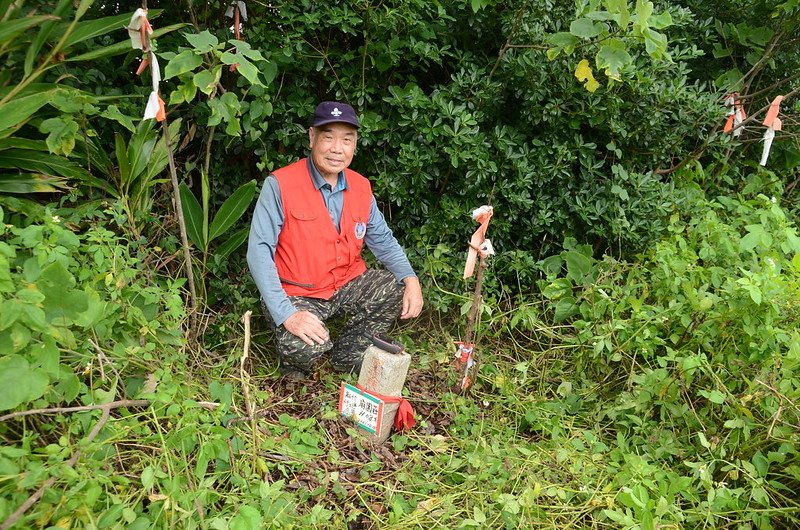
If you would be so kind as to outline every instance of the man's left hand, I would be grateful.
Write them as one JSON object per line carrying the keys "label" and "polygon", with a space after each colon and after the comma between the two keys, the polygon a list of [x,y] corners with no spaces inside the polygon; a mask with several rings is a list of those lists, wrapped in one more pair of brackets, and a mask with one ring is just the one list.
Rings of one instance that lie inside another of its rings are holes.
{"label": "man's left hand", "polygon": [[423,300],[421,286],[418,277],[408,277],[403,280],[405,287],[402,304],[402,311],[400,317],[402,319],[408,319],[416,317],[420,315],[423,305]]}

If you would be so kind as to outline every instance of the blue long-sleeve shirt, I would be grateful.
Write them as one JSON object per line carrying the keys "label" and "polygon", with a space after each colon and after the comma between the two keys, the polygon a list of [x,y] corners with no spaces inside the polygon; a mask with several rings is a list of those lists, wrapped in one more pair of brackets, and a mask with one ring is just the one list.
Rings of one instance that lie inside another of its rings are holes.
{"label": "blue long-sleeve shirt", "polygon": [[[251,224],[248,244],[247,259],[250,270],[261,296],[276,326],[280,325],[297,310],[282,287],[274,261],[275,252],[284,220],[283,208],[280,190],[277,180],[273,175],[269,175],[264,183],[257,202]],[[374,255],[395,277],[400,282],[404,279],[415,275],[404,251],[397,241],[379,209],[373,195],[364,242]],[[348,188],[344,172],[339,173],[336,187],[332,188],[319,173],[309,156],[307,160],[310,175],[316,189],[320,192],[331,218],[338,231],[343,207],[343,192]]]}

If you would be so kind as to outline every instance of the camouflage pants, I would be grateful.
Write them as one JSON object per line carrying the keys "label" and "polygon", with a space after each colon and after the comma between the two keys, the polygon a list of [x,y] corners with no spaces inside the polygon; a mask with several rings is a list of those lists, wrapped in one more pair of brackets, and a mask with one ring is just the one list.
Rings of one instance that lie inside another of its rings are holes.
{"label": "camouflage pants", "polygon": [[372,334],[386,332],[400,313],[404,287],[398,283],[393,274],[386,270],[370,269],[340,289],[328,300],[291,295],[290,300],[297,309],[309,311],[319,317],[323,322],[331,318],[346,316],[346,322],[343,329],[335,341],[328,340],[323,344],[309,345],[279,325],[275,330],[277,349],[283,373],[296,370],[308,372],[316,361],[330,349],[333,368],[339,372],[359,371],[364,352],[370,343]]}

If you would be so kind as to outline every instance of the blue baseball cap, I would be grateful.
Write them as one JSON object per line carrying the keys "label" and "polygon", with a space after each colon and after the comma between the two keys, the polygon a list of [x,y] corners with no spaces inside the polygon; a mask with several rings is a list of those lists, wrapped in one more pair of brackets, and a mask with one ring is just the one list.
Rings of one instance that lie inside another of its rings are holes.
{"label": "blue baseball cap", "polygon": [[318,127],[330,123],[345,123],[351,125],[356,128],[359,128],[359,122],[353,107],[345,103],[330,101],[323,101],[316,107],[311,127]]}

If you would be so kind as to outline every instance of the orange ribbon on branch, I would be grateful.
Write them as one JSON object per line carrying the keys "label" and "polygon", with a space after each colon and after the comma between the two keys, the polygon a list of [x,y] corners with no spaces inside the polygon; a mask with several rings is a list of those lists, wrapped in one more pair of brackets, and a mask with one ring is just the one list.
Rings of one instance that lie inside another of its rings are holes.
{"label": "orange ribbon on branch", "polygon": [[740,136],[743,129],[741,125],[746,118],[746,115],[738,93],[734,92],[726,96],[724,101],[727,108],[729,106],[728,117],[724,126],[723,131],[727,133],[731,132],[735,138],[736,137]]}
{"label": "orange ribbon on branch", "polygon": [[159,94],[159,89],[161,74],[157,58],[150,45],[150,36],[154,31],[147,18],[147,9],[140,8],[135,11],[127,28],[133,49],[142,49],[145,54],[135,74],[140,75],[149,67],[151,71],[152,87],[144,113],[143,119],[155,119],[160,122],[166,120],[165,104]]}
{"label": "orange ribbon on branch", "polygon": [[399,403],[399,407],[396,414],[393,426],[395,430],[399,431],[404,430],[408,430],[414,427],[416,423],[413,407],[410,402],[401,396],[393,396],[383,395],[366,389],[359,385],[355,385],[358,389],[371,395],[385,403]]}
{"label": "orange ribbon on branch", "polygon": [[489,222],[493,214],[493,207],[484,205],[472,212],[472,218],[481,224],[473,234],[470,241],[468,253],[463,276],[464,279],[471,277],[474,271],[477,256],[486,257],[495,253],[490,241],[485,237]]}
{"label": "orange ribbon on branch", "polygon": [[775,136],[775,132],[782,130],[782,122],[779,117],[780,109],[780,105],[785,96],[779,94],[771,103],[763,123],[767,128],[764,135],[764,145],[760,165],[765,166],[767,162],[771,148],[772,143]]}

